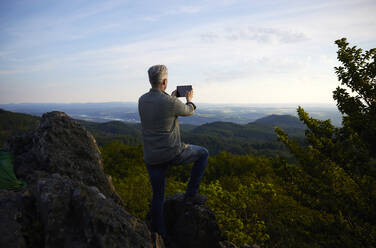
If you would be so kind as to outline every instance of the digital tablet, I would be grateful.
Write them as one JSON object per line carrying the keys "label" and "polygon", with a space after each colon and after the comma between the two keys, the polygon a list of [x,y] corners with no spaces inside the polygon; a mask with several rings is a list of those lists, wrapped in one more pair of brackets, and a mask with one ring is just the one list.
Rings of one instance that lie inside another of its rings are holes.
{"label": "digital tablet", "polygon": [[192,90],[192,85],[185,85],[181,86],[177,86],[177,97],[185,97],[187,92],[191,90]]}

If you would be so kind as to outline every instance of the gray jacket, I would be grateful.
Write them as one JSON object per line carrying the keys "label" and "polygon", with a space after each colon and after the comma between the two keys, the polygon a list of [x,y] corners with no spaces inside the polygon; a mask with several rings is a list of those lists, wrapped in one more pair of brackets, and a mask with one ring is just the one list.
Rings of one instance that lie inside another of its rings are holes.
{"label": "gray jacket", "polygon": [[146,93],[139,98],[138,104],[138,108],[141,122],[144,154],[145,163],[152,165],[167,162],[171,160],[181,152],[187,145],[181,142],[179,122],[178,121],[178,116],[189,116],[193,114],[196,107],[192,102],[182,103],[177,97],[171,96],[165,92],[157,89],[152,89],[147,93]]}

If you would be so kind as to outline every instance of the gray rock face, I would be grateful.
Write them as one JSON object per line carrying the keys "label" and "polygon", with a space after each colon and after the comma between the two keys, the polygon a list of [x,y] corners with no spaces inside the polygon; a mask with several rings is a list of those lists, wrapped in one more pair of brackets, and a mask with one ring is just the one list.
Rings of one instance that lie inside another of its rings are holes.
{"label": "gray rock face", "polygon": [[34,131],[19,137],[14,137],[4,144],[5,148],[14,153],[16,157],[15,166],[15,172],[17,177],[24,178],[28,181],[33,180],[29,177],[37,170],[43,171],[49,174],[56,173],[67,176],[84,184],[90,186],[95,186],[107,197],[111,198],[116,202],[121,203],[121,200],[114,190],[109,178],[103,172],[103,167],[99,150],[94,137],[79,124],[64,113],[55,111],[43,114],[38,128]]}
{"label": "gray rock face", "polygon": [[194,203],[184,201],[184,197],[183,194],[177,194],[166,199],[164,206],[164,210],[167,235],[169,239],[175,247],[184,248],[220,248],[220,242],[223,238],[219,229],[214,213],[207,207],[203,204],[192,204]]}
{"label": "gray rock face", "polygon": [[4,190],[0,190],[0,247],[14,248],[33,247],[43,247],[43,240],[40,234],[43,231],[36,218],[34,200],[29,190],[24,190],[15,192]]}
{"label": "gray rock face", "polygon": [[43,115],[39,127],[34,131],[20,137],[14,137],[6,143],[5,147],[15,155],[15,171],[17,176],[27,181],[28,185],[26,189],[15,191],[0,190],[0,247],[123,247],[164,248],[163,242],[157,237],[157,242],[154,241],[145,223],[134,217],[125,211],[121,200],[114,190],[110,179],[104,174],[99,150],[92,135],[66,114],[59,112],[51,112]]}

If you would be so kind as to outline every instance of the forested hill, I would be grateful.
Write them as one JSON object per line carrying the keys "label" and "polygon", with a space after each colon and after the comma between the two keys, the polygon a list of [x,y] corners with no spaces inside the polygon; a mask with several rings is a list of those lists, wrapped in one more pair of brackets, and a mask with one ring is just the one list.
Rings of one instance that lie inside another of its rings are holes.
{"label": "forested hill", "polygon": [[254,123],[262,124],[271,126],[275,126],[293,128],[299,128],[304,129],[305,127],[305,125],[297,118],[293,116],[289,115],[279,115],[273,114],[261,118],[254,121]]}
{"label": "forested hill", "polygon": [[1,147],[4,141],[8,138],[14,135],[36,128],[40,120],[40,117],[29,115],[28,114],[16,113],[0,109],[0,147]]}
{"label": "forested hill", "polygon": [[[277,141],[277,136],[274,130],[274,126],[276,125],[282,128],[294,139],[302,143],[304,135],[304,125],[300,123],[299,119],[295,117],[287,115],[274,115],[271,119],[266,118],[260,122],[257,121],[246,124],[238,124],[230,122],[213,122],[197,126],[186,124],[181,124],[181,130],[182,140],[187,143],[195,144],[207,147],[212,155],[216,155],[221,151],[227,151],[236,154],[245,154],[280,155],[289,156],[286,148],[281,142]],[[118,121],[113,121],[105,123],[96,123],[83,121],[79,121],[90,131],[93,133],[99,145],[103,145],[107,144],[114,139],[122,141],[123,143],[132,145],[141,144],[141,129],[140,124],[131,124]]]}
{"label": "forested hill", "polygon": [[[227,151],[236,154],[253,154],[274,155],[278,154],[287,156],[287,150],[277,138],[274,128],[275,125],[283,128],[290,136],[301,141],[304,134],[304,125],[295,117],[288,115],[271,115],[244,125],[228,122],[213,122],[197,126],[186,124],[181,124],[181,128],[182,138],[184,142],[200,145],[207,147],[212,155],[218,154],[221,151]],[[104,123],[99,123],[80,120],[76,120],[92,132],[98,144],[103,146],[114,140],[119,140],[126,144],[134,145],[141,144],[141,129],[140,124],[126,123],[119,121],[112,121]],[[38,117],[1,110],[0,115],[0,139],[1,143],[12,134],[22,131],[35,128],[39,120]]]}
{"label": "forested hill", "polygon": [[[271,156],[269,155],[283,155],[288,156],[286,148],[277,140],[277,136],[274,130],[274,123],[266,121],[263,123],[259,123],[256,121],[244,125],[227,122],[214,122],[205,124],[188,131],[183,130],[182,135],[184,142],[198,144],[207,147],[212,155],[218,154],[221,151],[227,151],[236,154],[254,154]],[[282,127],[292,138],[301,142],[303,141],[304,131],[304,127],[297,127],[297,123],[292,123],[292,126],[285,125]],[[279,118],[281,123],[286,123],[285,119],[295,119],[296,122],[300,122],[297,118],[292,116],[276,116],[272,119],[278,123],[277,119]]]}

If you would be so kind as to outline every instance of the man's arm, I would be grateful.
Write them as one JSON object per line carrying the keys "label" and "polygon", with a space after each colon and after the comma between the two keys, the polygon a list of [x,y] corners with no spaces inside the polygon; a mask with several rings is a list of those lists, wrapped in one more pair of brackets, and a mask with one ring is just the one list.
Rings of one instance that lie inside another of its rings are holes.
{"label": "man's arm", "polygon": [[[194,111],[196,108],[195,104],[192,102],[191,101],[193,97],[193,90],[192,90],[188,92],[187,93],[186,98],[187,102],[188,103],[184,104],[179,100],[175,97],[173,97],[174,101],[174,111],[176,116],[188,116],[193,115]],[[171,94],[174,95],[174,92]]]}

